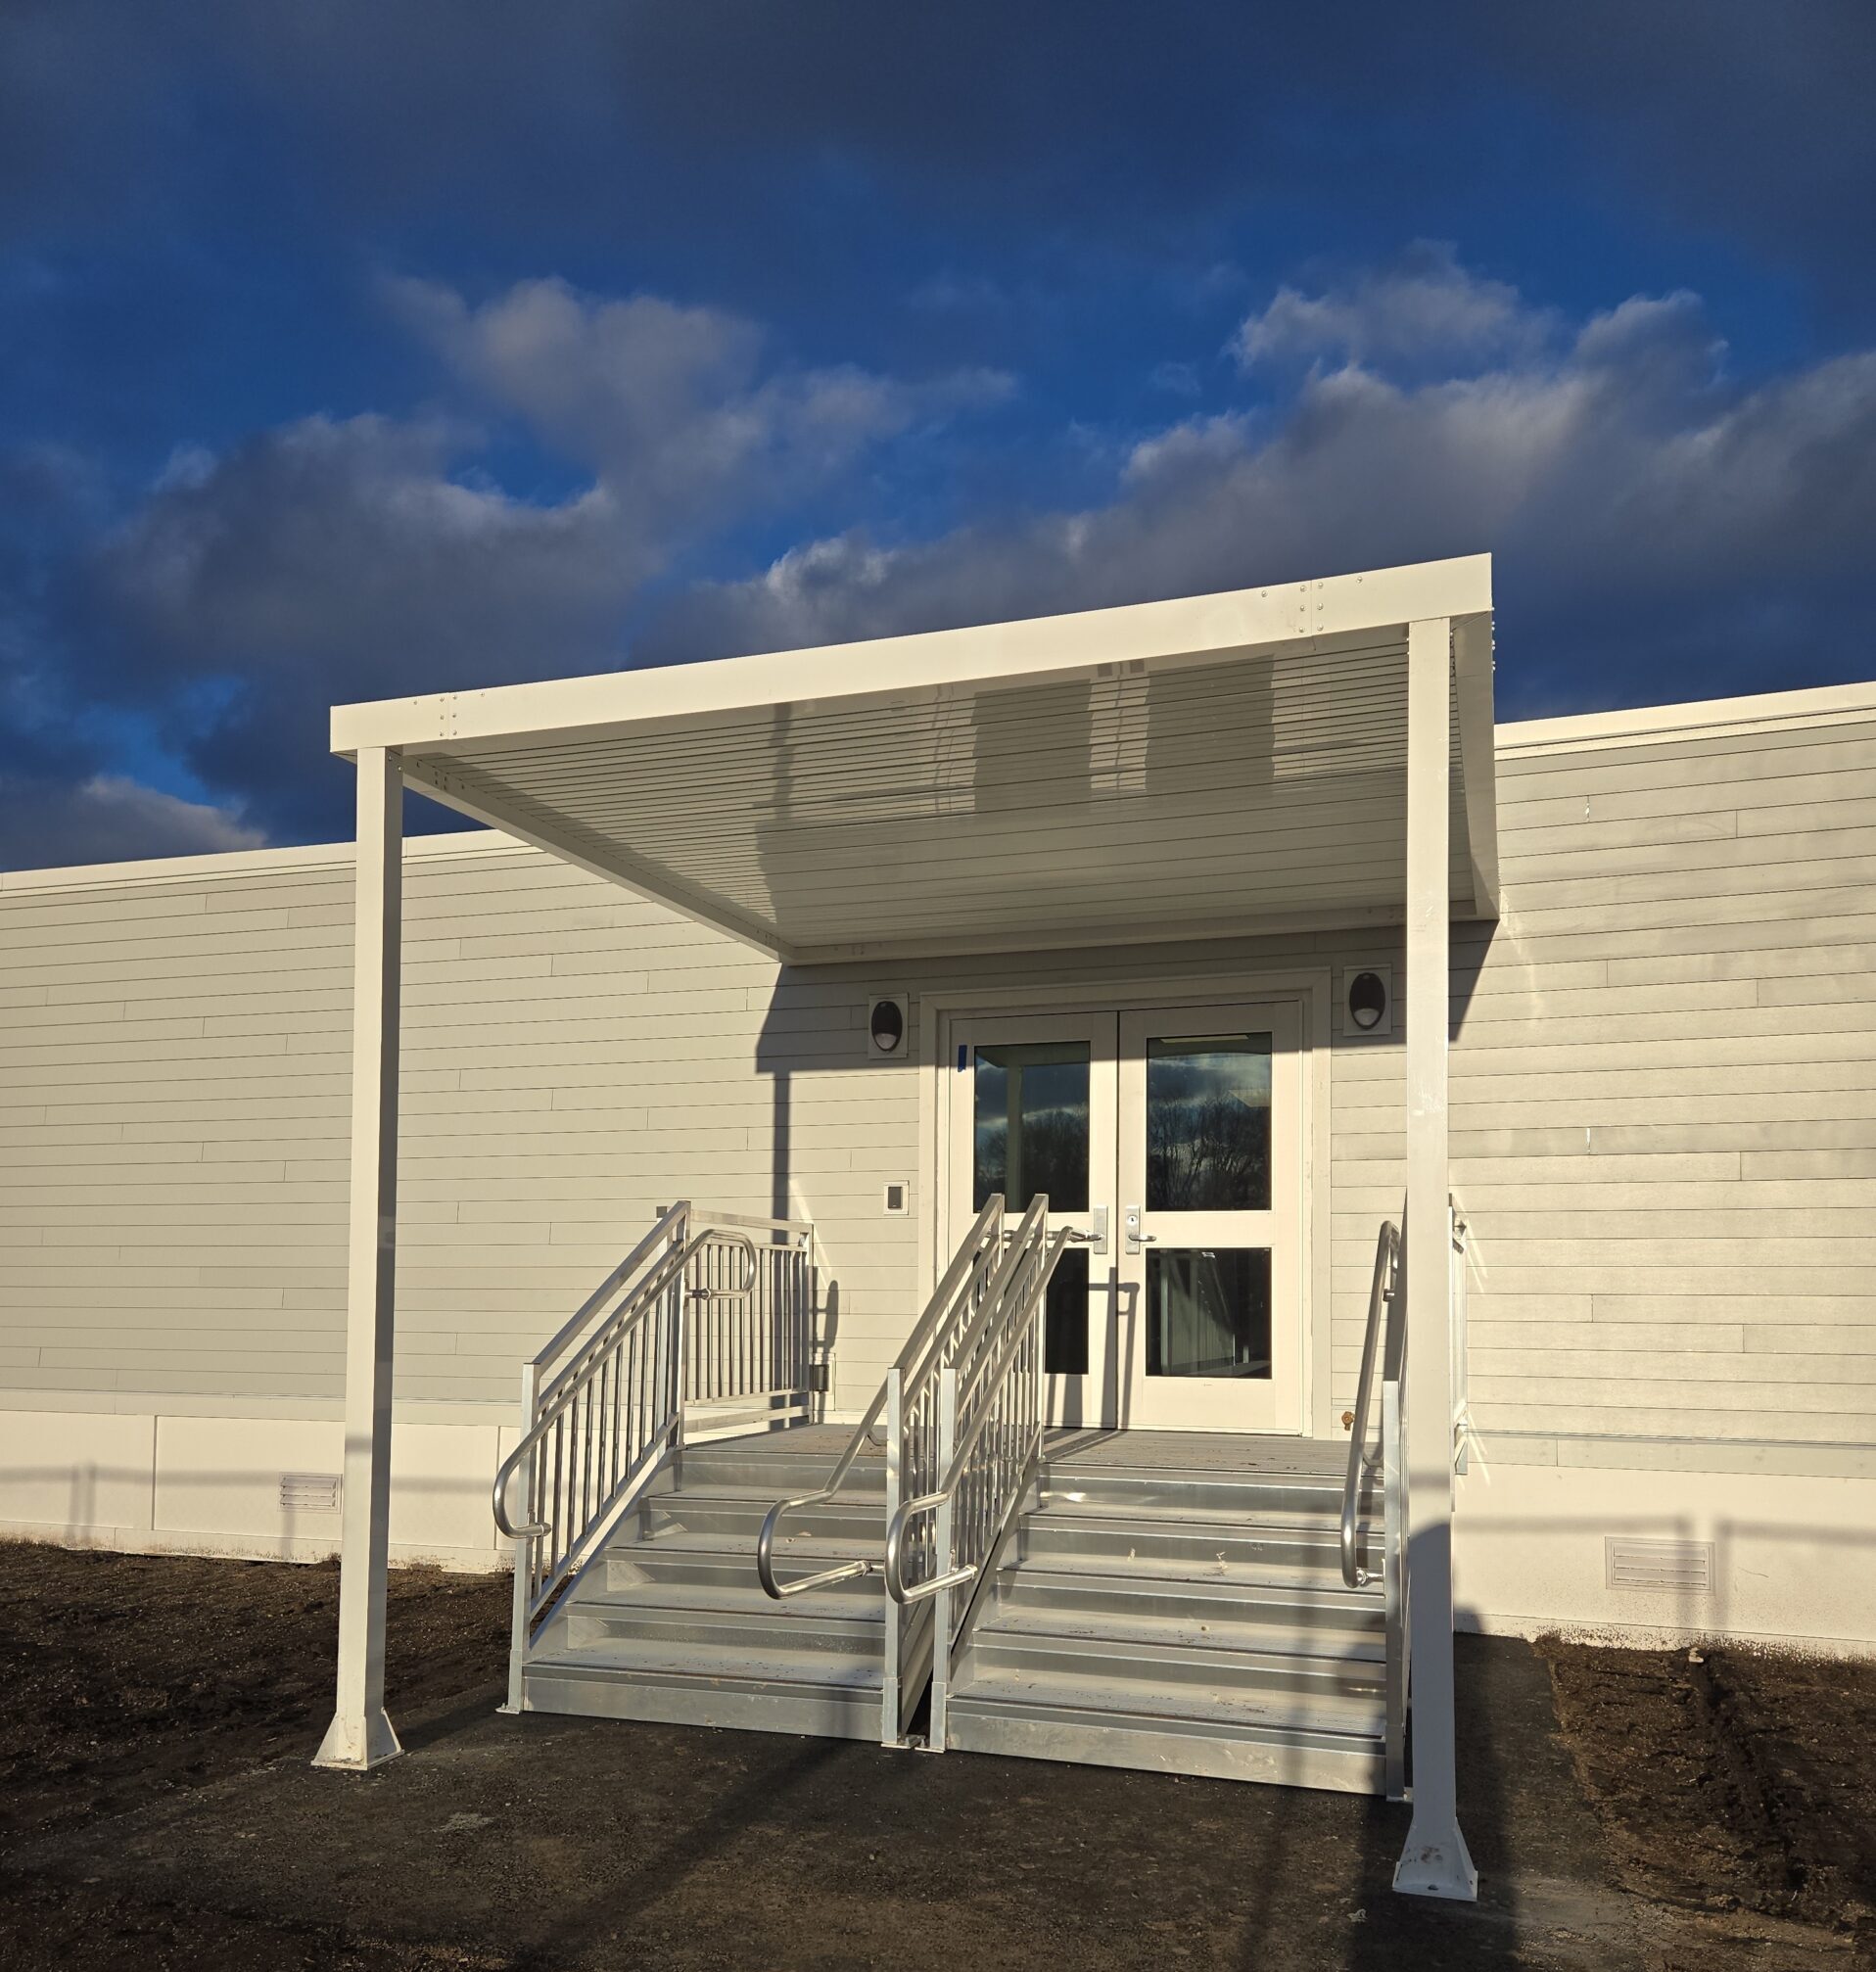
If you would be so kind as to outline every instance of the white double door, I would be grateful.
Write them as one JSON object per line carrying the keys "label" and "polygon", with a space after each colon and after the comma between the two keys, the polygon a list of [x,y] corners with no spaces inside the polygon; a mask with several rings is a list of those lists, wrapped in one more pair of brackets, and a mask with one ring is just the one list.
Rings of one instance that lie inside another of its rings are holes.
{"label": "white double door", "polygon": [[1295,1432],[1303,1428],[1302,1179],[1298,1009],[1293,1003],[1239,1003],[956,1018],[951,1025],[947,1251],[990,1195],[1003,1193],[1012,1215],[1046,1193],[1051,1226],[1088,1236],[1061,1259],[1046,1309],[1045,1361],[1051,1423],[1147,1428]]}

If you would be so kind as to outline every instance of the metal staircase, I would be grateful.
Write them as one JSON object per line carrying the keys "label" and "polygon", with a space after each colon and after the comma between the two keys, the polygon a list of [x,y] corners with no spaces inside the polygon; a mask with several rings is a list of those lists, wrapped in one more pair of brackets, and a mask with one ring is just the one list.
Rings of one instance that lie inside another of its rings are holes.
{"label": "metal staircase", "polygon": [[[760,1526],[779,1487],[813,1487],[828,1471],[825,1433],[809,1430],[734,1438],[688,1448],[664,1469],[608,1541],[602,1560],[576,1582],[539,1636],[524,1667],[525,1705],[531,1710],[879,1740],[885,1602],[875,1581],[856,1573],[782,1605],[765,1596],[750,1561]],[[885,1510],[885,1465],[877,1452],[857,1459],[838,1496],[797,1514],[784,1539],[789,1566],[824,1570],[878,1551]]]}
{"label": "metal staircase", "polygon": [[998,1197],[985,1206],[863,1420],[850,1432],[812,1423],[815,1291],[812,1228],[673,1210],[524,1374],[526,1430],[495,1482],[496,1520],[518,1544],[510,1708],[783,1731],[1366,1792],[1404,1793],[1407,1657],[1400,1529],[1402,1339],[1395,1229],[1381,1234],[1349,1445],[1224,1434],[1043,1429],[1041,1309],[1068,1234],[1050,1234],[1040,1197],[1012,1229]]}
{"label": "metal staircase", "polygon": [[1348,1587],[1339,1571],[1340,1478],[1306,1443],[1247,1465],[1225,1439],[1207,1457],[1202,1439],[1180,1438],[1176,1465],[1159,1433],[1133,1432],[1047,1454],[1034,1500],[989,1577],[953,1670],[946,1710],[946,1745],[956,1749],[1363,1792],[1381,1792],[1386,1780],[1386,1623],[1382,1584]]}

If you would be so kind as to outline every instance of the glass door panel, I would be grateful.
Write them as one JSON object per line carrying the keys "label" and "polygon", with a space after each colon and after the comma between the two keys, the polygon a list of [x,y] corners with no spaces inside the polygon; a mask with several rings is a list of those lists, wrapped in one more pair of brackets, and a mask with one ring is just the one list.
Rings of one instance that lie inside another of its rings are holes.
{"label": "glass door panel", "polygon": [[1037,1192],[1049,1196],[1052,1212],[1080,1212],[1088,1209],[1092,1044],[1086,1041],[980,1044],[973,1049],[973,1210],[979,1210],[992,1195],[1004,1193],[1008,1210],[1019,1217]]}
{"label": "glass door panel", "polygon": [[1269,1210],[1271,1183],[1271,1034],[1146,1039],[1147,1206],[1152,1210]]}
{"label": "glass door panel", "polygon": [[1270,1251],[1246,1248],[1153,1249],[1147,1252],[1146,1300],[1146,1372],[1149,1377],[1269,1379],[1271,1371]]}
{"label": "glass door panel", "polygon": [[1119,1422],[1144,1427],[1294,1432],[1302,1429],[1301,1218],[1298,1009],[1281,1004],[1142,1009],[1120,1015],[1118,1110],[1120,1200],[1124,1235],[1116,1262],[1126,1363]]}
{"label": "glass door panel", "polygon": [[1047,1293],[1044,1343],[1045,1376],[1082,1378],[1088,1375],[1093,1354],[1091,1331],[1093,1324],[1090,1302],[1090,1252],[1085,1246],[1071,1246],[1062,1253]]}
{"label": "glass door panel", "polygon": [[[1111,1220],[1115,1170],[1114,1103],[1117,1015],[1108,1013],[963,1018],[951,1027],[957,1069],[951,1078],[951,1239],[958,1239],[990,1197],[1002,1192],[1012,1224],[1039,1194],[1049,1197],[1049,1228],[1091,1233]],[[1111,1417],[1116,1377],[1110,1240],[1106,1247],[1071,1246],[1061,1255],[1045,1309],[1045,1377],[1052,1424],[1099,1424]]]}

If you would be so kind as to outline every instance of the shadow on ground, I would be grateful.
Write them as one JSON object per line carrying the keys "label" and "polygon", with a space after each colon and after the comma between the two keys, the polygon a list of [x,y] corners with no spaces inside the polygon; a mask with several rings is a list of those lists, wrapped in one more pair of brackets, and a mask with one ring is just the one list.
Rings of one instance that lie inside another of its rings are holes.
{"label": "shadow on ground", "polygon": [[391,1705],[408,1755],[367,1777],[312,1771],[306,1761],[330,1708],[337,1570],[81,1554],[11,1543],[0,1556],[0,1966],[65,1972],[364,1972],[566,1968],[848,1968],[940,1962],[972,1968],[1191,1966],[1218,1972],[1517,1967],[1656,1972],[1772,1972],[1872,1962],[1876,1808],[1865,1752],[1876,1723],[1876,1668],[1742,1653],[1617,1651],[1459,1638],[1461,1812],[1482,1881],[1476,1907],[1401,1900],[1389,1889],[1409,1811],[1360,1797],[702,1729],[498,1715],[509,1602],[503,1578],[394,1572],[390,1612]]}
{"label": "shadow on ground", "polygon": [[1467,1813],[1485,1889],[1477,1908],[1407,1902],[1387,1888],[1407,1811],[1359,1798],[975,1757],[889,1754],[869,1746],[696,1729],[494,1715],[495,1688],[405,1719],[408,1756],[368,1777],[312,1771],[298,1755],[30,1841],[4,1865],[17,1894],[11,1965],[363,1966],[858,1968],[941,1958],[970,1968],[1509,1966],[1619,1968],[1634,1962],[1627,1902],[1605,1885],[1598,1832],[1555,1737],[1546,1668],[1524,1644],[1467,1640],[1462,1646]]}

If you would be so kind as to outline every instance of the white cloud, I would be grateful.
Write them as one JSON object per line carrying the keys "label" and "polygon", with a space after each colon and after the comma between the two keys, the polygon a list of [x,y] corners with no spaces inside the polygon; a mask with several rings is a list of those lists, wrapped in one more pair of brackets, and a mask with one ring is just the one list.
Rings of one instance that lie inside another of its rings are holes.
{"label": "white cloud", "polygon": [[582,294],[559,279],[524,282],[478,307],[442,284],[403,280],[389,287],[395,309],[483,399],[522,417],[544,442],[594,470],[644,529],[672,531],[775,501],[836,476],[871,446],[928,422],[1004,399],[1012,386],[1001,373],[968,369],[915,384],[847,365],[806,369],[766,364],[766,338],[755,324],[719,308],[680,305],[651,295],[610,300]]}
{"label": "white cloud", "polygon": [[1156,364],[1149,375],[1149,382],[1151,388],[1176,396],[1196,397],[1200,392],[1201,384],[1197,366],[1190,361],[1167,359]]}
{"label": "white cloud", "polygon": [[[1008,378],[973,369],[909,382],[846,365],[801,368],[773,360],[758,327],[724,311],[646,297],[595,299],[557,281],[524,282],[477,307],[437,283],[399,281],[390,291],[397,312],[444,361],[459,401],[454,412],[412,418],[313,416],[256,434],[223,451],[178,446],[139,509],[92,551],[70,607],[94,684],[126,703],[162,703],[192,680],[233,681],[212,728],[189,743],[187,765],[210,784],[251,788],[272,818],[318,813],[325,707],[344,700],[580,672],[622,662],[632,605],[685,553],[739,522],[825,493],[895,441],[908,441],[1008,394]],[[584,482],[561,497],[522,498],[491,478],[489,420],[518,419],[549,454],[571,462]]]}
{"label": "white cloud", "polygon": [[1263,310],[1245,318],[1230,346],[1245,369],[1281,363],[1337,361],[1379,367],[1433,365],[1449,373],[1480,361],[1534,354],[1553,330],[1551,317],[1526,305],[1515,287],[1467,270],[1451,243],[1422,241],[1387,267],[1367,270],[1313,295],[1285,284]]}
{"label": "white cloud", "polygon": [[188,801],[121,775],[100,774],[74,786],[0,775],[0,867],[16,869],[211,853],[260,847],[265,833],[243,819],[238,809]]}
{"label": "white cloud", "polygon": [[[250,788],[271,822],[315,813],[324,706],[341,700],[571,672],[620,661],[629,621],[638,661],[727,654],[1215,589],[1483,549],[1497,553],[1509,622],[1577,652],[1578,705],[1639,690],[1631,651],[1662,648],[1663,628],[1740,649],[1790,596],[1852,588],[1876,530],[1876,352],[1858,352],[1742,385],[1695,296],[1636,297],[1571,322],[1435,256],[1409,278],[1396,266],[1252,316],[1240,342],[1337,357],[1271,369],[1267,402],[1172,421],[1117,451],[1091,446],[1080,470],[1099,495],[1063,510],[985,517],[924,541],[853,529],[803,540],[752,578],[675,589],[646,624],[645,587],[752,510],[778,513],[886,446],[1008,386],[967,373],[917,386],[849,368],[795,369],[770,360],[760,333],[734,317],[650,299],[599,302],[555,283],[527,283],[480,308],[436,286],[401,286],[397,304],[442,354],[475,411],[524,420],[545,447],[579,458],[586,484],[557,501],[516,498],[476,469],[488,443],[476,427],[444,419],[305,418],[215,454],[180,453],[142,508],[91,564],[89,648],[117,652],[106,688],[128,701],[200,676],[242,681],[220,725],[188,754],[206,783]],[[1388,331],[1383,297],[1419,297]],[[1613,684],[1581,682],[1600,664]]]}
{"label": "white cloud", "polygon": [[258,434],[223,452],[178,447],[142,507],[96,555],[92,600],[131,666],[241,677],[253,701],[290,689],[303,717],[309,706],[374,693],[575,671],[621,656],[625,616],[634,596],[689,546],[750,513],[772,511],[850,471],[876,446],[1008,395],[1008,379],[975,370],[911,383],[845,366],[800,369],[769,362],[760,329],[724,311],[643,296],[605,301],[554,280],[523,282],[478,307],[439,283],[399,280],[389,289],[397,312],[443,359],[477,412],[514,417],[588,478],[559,500],[518,498],[478,469],[487,434],[466,419],[313,416]]}
{"label": "white cloud", "polygon": [[[1586,666],[1620,643],[1638,608],[1711,627],[1717,646],[1746,633],[1739,597],[1751,587],[1850,578],[1876,537],[1876,352],[1859,352],[1742,387],[1726,376],[1721,346],[1693,296],[1638,297],[1571,325],[1453,267],[1445,312],[1429,301],[1387,331],[1380,298],[1401,293],[1395,274],[1354,281],[1320,313],[1288,308],[1286,322],[1337,320],[1344,346],[1425,352],[1446,337],[1444,373],[1408,380],[1355,360],[1305,370],[1269,409],[1185,419],[1136,445],[1104,502],[897,547],[849,535],[798,548],[758,579],[696,593],[673,613],[662,641],[670,650],[763,648],[1227,587],[1485,549],[1497,552],[1509,607],[1557,635],[1562,620],[1600,625]],[[1246,324],[1248,339],[1274,349],[1268,309]]]}

